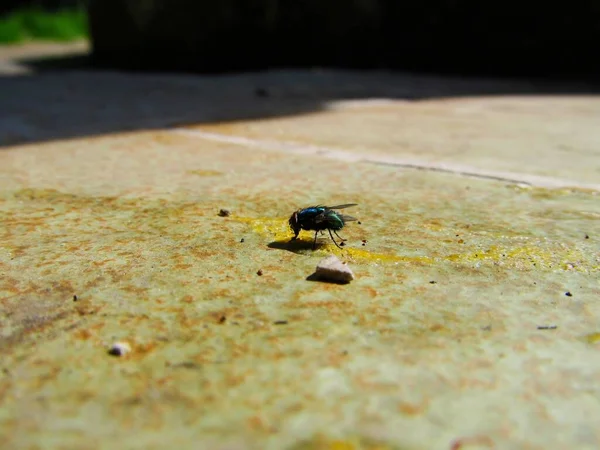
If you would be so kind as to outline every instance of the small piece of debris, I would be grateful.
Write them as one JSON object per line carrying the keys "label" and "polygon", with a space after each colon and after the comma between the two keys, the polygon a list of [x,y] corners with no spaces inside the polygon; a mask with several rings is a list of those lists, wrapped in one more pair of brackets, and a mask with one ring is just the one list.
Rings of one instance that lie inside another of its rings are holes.
{"label": "small piece of debris", "polygon": [[340,242],[339,246],[340,244],[340,247],[342,247],[346,245],[345,242],[341,241],[343,242]]}
{"label": "small piece of debris", "polygon": [[571,292],[570,291],[566,291],[568,292],[565,292],[565,296],[571,297],[573,296]]}
{"label": "small piece of debris", "polygon": [[260,276],[264,275],[263,274],[263,270],[261,269],[260,269],[257,271],[257,275]]}
{"label": "small piece of debris", "polygon": [[78,301],[78,299],[77,295],[73,295],[73,301],[76,302]]}
{"label": "small piece of debris", "polygon": [[224,315],[219,318],[219,323],[225,323],[226,319],[226,316]]}
{"label": "small piece of debris", "polygon": [[284,325],[288,324],[288,321],[286,320],[278,320],[274,322],[274,325]]}
{"label": "small piece of debris", "polygon": [[254,93],[256,97],[262,98],[266,98],[269,97],[269,93],[267,89],[260,87],[258,88],[256,88]]}
{"label": "small piece of debris", "polygon": [[245,241],[244,237],[243,239],[242,237],[240,240],[240,243],[244,243]]}
{"label": "small piece of debris", "polygon": [[357,221],[357,224],[360,225],[363,223],[361,221]]}
{"label": "small piece of debris", "polygon": [[438,282],[434,280],[432,280],[428,282],[431,284],[435,284]]}
{"label": "small piece of debris", "polygon": [[540,330],[550,330],[557,329],[557,325],[540,325],[542,326],[537,326],[537,329]]}
{"label": "small piece of debris", "polygon": [[131,348],[129,344],[125,342],[117,342],[113,344],[112,345],[108,351],[108,355],[109,354],[113,356],[123,356],[130,352]]}
{"label": "small piece of debris", "polygon": [[227,217],[231,215],[231,211],[227,209],[220,209],[219,214],[217,214],[221,217]]}
{"label": "small piece of debris", "polygon": [[347,283],[354,279],[354,276],[347,264],[341,262],[334,254],[325,258],[319,262],[316,268],[315,275],[318,278],[322,280],[336,282]]}
{"label": "small piece of debris", "polygon": [[589,239],[589,235],[587,234],[585,234],[585,239]]}

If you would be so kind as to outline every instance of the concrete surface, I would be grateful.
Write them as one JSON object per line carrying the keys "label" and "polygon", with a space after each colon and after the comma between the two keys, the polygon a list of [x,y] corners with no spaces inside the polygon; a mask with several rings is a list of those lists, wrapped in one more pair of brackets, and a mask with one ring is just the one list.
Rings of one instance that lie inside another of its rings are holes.
{"label": "concrete surface", "polygon": [[[581,87],[553,86],[557,96],[525,82],[472,81],[385,74],[286,72],[207,78],[74,71],[0,77],[3,106],[0,118],[0,346],[3,352],[0,383],[0,435],[7,448],[416,449],[594,449],[600,447],[600,294],[599,271],[600,99],[593,94],[565,95]],[[340,231],[348,246],[339,251],[325,234],[314,252],[310,232],[293,244],[286,220],[300,206],[357,202],[350,214],[360,219]],[[349,263],[357,279],[345,286],[306,280],[327,253]],[[114,342],[127,342],[133,350],[122,358],[107,354]],[[103,95],[110,108],[96,108]],[[219,217],[220,208],[230,209],[231,216]],[[180,112],[173,123],[166,111]]]}

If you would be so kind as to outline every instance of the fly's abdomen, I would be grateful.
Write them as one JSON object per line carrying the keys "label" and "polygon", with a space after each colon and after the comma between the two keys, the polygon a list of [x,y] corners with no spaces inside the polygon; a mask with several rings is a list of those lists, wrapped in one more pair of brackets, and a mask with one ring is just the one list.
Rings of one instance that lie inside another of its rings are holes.
{"label": "fly's abdomen", "polygon": [[333,211],[329,210],[326,217],[327,228],[329,228],[333,230],[339,230],[343,228],[345,224],[342,216]]}

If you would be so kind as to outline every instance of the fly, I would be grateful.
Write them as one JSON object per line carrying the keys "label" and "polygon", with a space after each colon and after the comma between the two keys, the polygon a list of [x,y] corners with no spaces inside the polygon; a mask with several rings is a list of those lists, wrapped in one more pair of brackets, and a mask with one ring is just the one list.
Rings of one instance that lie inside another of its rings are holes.
{"label": "fly", "polygon": [[315,231],[315,235],[313,243],[313,250],[315,249],[317,236],[318,232],[326,230],[328,231],[332,240],[337,247],[341,248],[334,238],[331,231],[343,242],[346,241],[338,235],[337,231],[341,230],[348,221],[356,221],[357,219],[353,217],[341,214],[335,210],[342,209],[358,205],[354,203],[330,206],[313,206],[295,211],[289,219],[289,223],[290,227],[295,234],[292,240],[297,239],[301,229]]}

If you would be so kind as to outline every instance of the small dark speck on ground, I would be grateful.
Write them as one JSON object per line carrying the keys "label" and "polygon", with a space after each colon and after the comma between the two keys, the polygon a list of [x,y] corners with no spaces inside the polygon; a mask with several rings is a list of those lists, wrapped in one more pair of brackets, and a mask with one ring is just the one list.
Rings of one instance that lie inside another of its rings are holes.
{"label": "small dark speck on ground", "polygon": [[244,237],[243,239],[242,237],[240,240],[240,243],[244,243],[245,241]]}
{"label": "small dark speck on ground", "polygon": [[286,320],[278,320],[273,323],[276,325],[284,325],[288,324],[288,321]]}
{"label": "small dark speck on ground", "polygon": [[255,96],[259,98],[265,98],[269,97],[269,93],[267,89],[260,87],[255,89]]}
{"label": "small dark speck on ground", "polygon": [[589,235],[587,234],[585,234],[585,239],[589,239]]}
{"label": "small dark speck on ground", "polygon": [[260,269],[257,271],[257,275],[260,276],[264,275],[263,274],[263,270],[261,269]]}
{"label": "small dark speck on ground", "polygon": [[541,330],[552,330],[557,329],[557,325],[541,325],[536,327],[538,328],[536,329]]}
{"label": "small dark speck on ground", "polygon": [[200,368],[199,364],[196,363],[191,361],[183,361],[185,362],[177,363],[170,366],[173,368],[177,368],[192,369],[196,369]]}
{"label": "small dark speck on ground", "polygon": [[217,214],[221,217],[227,217],[231,215],[231,214],[230,210],[226,209],[220,209],[219,214]]}
{"label": "small dark speck on ground", "polygon": [[566,291],[568,292],[565,292],[565,296],[571,297],[573,296],[571,292],[570,291]]}
{"label": "small dark speck on ground", "polygon": [[342,247],[346,245],[345,242],[341,242],[340,245],[341,247],[342,245]]}
{"label": "small dark speck on ground", "polygon": [[73,295],[73,301],[76,302],[78,301],[78,299],[77,295]]}
{"label": "small dark speck on ground", "polygon": [[428,282],[431,284],[435,284],[438,282],[434,280],[432,280]]}
{"label": "small dark speck on ground", "polygon": [[357,221],[357,224],[360,225],[363,223],[361,221]]}
{"label": "small dark speck on ground", "polygon": [[219,323],[225,323],[226,319],[226,316],[224,315],[219,318]]}

